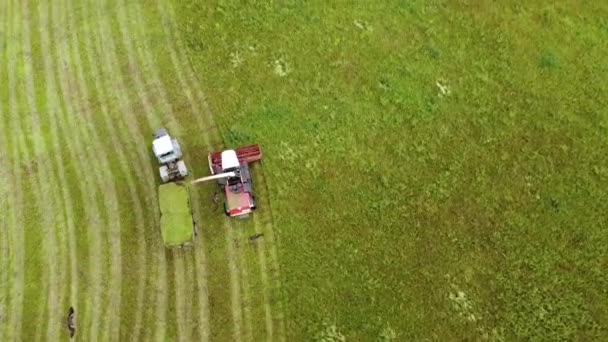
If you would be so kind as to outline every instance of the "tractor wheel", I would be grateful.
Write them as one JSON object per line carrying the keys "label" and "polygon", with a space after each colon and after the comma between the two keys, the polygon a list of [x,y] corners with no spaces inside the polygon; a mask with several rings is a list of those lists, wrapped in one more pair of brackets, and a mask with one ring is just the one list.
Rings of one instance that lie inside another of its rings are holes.
{"label": "tractor wheel", "polygon": [[165,165],[164,165],[159,168],[159,172],[162,182],[164,183],[168,182],[170,178],[169,176],[168,167]]}
{"label": "tractor wheel", "polygon": [[227,207],[226,203],[224,203],[224,211],[226,216],[230,216],[229,211]]}
{"label": "tractor wheel", "polygon": [[251,195],[251,199],[252,205],[251,209],[253,210],[257,209],[257,203],[254,195]]}
{"label": "tractor wheel", "polygon": [[177,166],[179,173],[181,177],[185,177],[188,175],[188,171],[186,167],[185,162],[182,160],[181,160],[177,162]]}

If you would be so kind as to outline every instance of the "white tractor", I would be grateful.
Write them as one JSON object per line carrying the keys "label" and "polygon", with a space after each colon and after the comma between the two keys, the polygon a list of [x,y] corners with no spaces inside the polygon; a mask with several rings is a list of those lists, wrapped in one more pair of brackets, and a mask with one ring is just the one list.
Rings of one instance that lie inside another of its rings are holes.
{"label": "white tractor", "polygon": [[181,148],[176,139],[172,138],[164,128],[159,128],[155,134],[155,139],[152,144],[154,154],[160,165],[159,172],[162,182],[165,183],[171,181],[183,179],[188,175],[188,171],[186,167],[185,162],[181,160],[182,154]]}

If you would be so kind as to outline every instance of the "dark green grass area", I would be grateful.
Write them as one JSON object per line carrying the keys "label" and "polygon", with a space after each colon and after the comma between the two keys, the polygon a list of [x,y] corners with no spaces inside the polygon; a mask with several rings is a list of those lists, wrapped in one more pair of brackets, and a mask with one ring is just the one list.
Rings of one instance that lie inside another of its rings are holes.
{"label": "dark green grass area", "polygon": [[[608,6],[602,2],[539,2],[523,5],[517,2],[382,1],[359,6],[321,2],[219,2],[192,1],[175,3],[189,55],[228,144],[260,143],[264,152],[264,170],[269,187],[277,234],[289,340],[309,340],[331,330],[323,325],[333,325],[349,339],[364,340],[395,334],[399,340],[429,338],[443,340],[502,336],[505,340],[539,338],[595,339],[608,334],[608,279],[603,273],[607,268],[608,222],[606,199],[608,128],[607,72]],[[448,87],[450,93],[442,94],[439,85]]]}

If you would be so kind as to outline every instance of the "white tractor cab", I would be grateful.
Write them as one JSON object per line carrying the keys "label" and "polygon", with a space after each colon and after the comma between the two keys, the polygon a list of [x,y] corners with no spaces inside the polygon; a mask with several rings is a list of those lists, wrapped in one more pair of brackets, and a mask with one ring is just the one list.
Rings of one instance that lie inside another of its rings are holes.
{"label": "white tractor cab", "polygon": [[225,172],[233,172],[236,170],[240,168],[240,163],[237,154],[235,150],[226,150],[221,152],[221,163],[222,171]]}
{"label": "white tractor cab", "polygon": [[152,144],[154,154],[158,162],[161,166],[159,168],[159,172],[161,179],[164,183],[185,178],[188,174],[185,162],[181,160],[182,154],[181,148],[176,139],[172,138],[164,128],[159,128],[155,134],[155,139]]}

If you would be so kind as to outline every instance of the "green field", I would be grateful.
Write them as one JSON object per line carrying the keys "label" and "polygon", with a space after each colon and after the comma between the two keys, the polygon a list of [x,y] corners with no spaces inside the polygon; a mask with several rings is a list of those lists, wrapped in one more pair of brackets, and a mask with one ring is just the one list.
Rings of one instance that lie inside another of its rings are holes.
{"label": "green field", "polygon": [[[76,341],[376,341],[547,340],[598,341],[608,337],[608,70],[608,2],[426,1],[328,2],[320,1],[84,0],[32,1],[0,0],[0,218],[0,341],[55,341],[69,338],[65,320],[70,305],[76,309]],[[249,220],[229,219],[212,202],[213,184],[198,185],[191,191],[194,216],[199,224],[193,250],[165,250],[159,226],[158,167],[150,149],[154,133],[161,126],[179,139],[187,166],[194,177],[208,175],[207,152],[241,144],[260,143],[265,158],[252,168],[258,209]]]}

